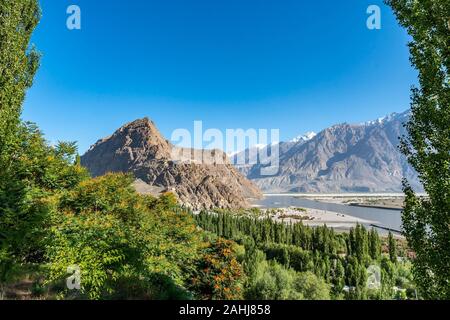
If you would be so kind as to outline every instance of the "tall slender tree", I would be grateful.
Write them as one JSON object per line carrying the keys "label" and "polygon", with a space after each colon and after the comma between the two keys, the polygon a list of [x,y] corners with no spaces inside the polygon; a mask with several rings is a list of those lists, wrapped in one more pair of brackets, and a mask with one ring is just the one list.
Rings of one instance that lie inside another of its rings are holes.
{"label": "tall slender tree", "polygon": [[391,232],[389,232],[388,239],[388,244],[389,258],[392,263],[396,263],[397,261],[397,251],[396,242]]}
{"label": "tall slender tree", "polygon": [[24,146],[25,142],[21,139],[24,133],[24,127],[21,123],[20,118],[26,91],[32,84],[34,76],[39,65],[39,54],[29,46],[31,35],[37,25],[40,18],[40,10],[37,0],[0,0],[0,296],[2,284],[7,280],[12,270],[13,259],[10,252],[11,245],[9,241],[14,230],[11,226],[17,216],[29,197],[26,196],[28,187],[18,175],[18,163],[21,157],[20,149],[33,147],[34,140]]}
{"label": "tall slender tree", "polygon": [[13,143],[14,134],[17,130],[20,123],[20,117],[22,106],[26,91],[32,84],[34,76],[39,66],[39,55],[34,49],[29,46],[31,36],[40,19],[40,10],[37,0],[19,0],[15,1],[1,0],[0,3],[0,149],[1,155],[5,156],[4,152],[9,145]]}
{"label": "tall slender tree", "polygon": [[20,137],[21,122],[20,117],[23,103],[27,89],[32,85],[33,79],[39,65],[39,54],[29,46],[31,35],[37,25],[40,18],[40,10],[36,0],[20,0],[16,1],[0,0],[0,216],[2,210],[6,210],[10,199],[6,188],[14,179],[10,179],[9,175],[14,174],[17,154],[16,150],[21,142]]}
{"label": "tall slender tree", "polygon": [[378,233],[375,229],[372,228],[369,234],[369,250],[370,256],[373,260],[377,260],[380,258],[381,254],[381,244]]}
{"label": "tall slender tree", "polygon": [[405,180],[404,185],[406,198],[403,216],[403,227],[410,246],[416,253],[417,257],[414,262],[414,276],[424,298],[450,299],[450,129],[450,80],[449,76],[450,62],[450,0],[385,0],[392,7],[400,24],[406,28],[412,39],[409,45],[412,65],[419,71],[419,87],[412,89],[411,119],[406,126],[409,135],[403,138],[401,149],[417,172],[428,197],[419,197]]}

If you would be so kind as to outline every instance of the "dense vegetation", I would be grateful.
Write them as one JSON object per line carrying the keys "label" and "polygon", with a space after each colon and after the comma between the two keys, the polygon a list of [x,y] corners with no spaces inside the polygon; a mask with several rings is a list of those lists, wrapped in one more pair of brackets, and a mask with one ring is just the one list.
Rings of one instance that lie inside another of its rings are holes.
{"label": "dense vegetation", "polygon": [[414,274],[424,296],[433,299],[450,299],[450,130],[450,0],[423,0],[419,1],[403,0],[387,0],[386,2],[392,7],[401,25],[405,27],[412,38],[410,45],[411,62],[419,74],[419,87],[412,90],[411,118],[407,126],[408,136],[403,138],[402,151],[408,158],[409,162],[417,172],[427,194],[426,198],[417,196],[406,180],[404,184],[406,202],[403,218],[405,234],[411,247],[415,250],[417,257],[414,262]]}
{"label": "dense vegetation", "polygon": [[[244,297],[250,299],[294,299],[298,298],[315,299],[372,299],[417,298],[410,271],[410,263],[407,257],[409,253],[405,246],[393,238],[391,233],[387,239],[381,239],[375,230],[368,231],[359,225],[348,233],[335,233],[333,229],[325,227],[310,228],[301,223],[289,224],[274,221],[268,216],[253,216],[221,211],[212,213],[204,212],[194,216],[200,226],[218,236],[233,240],[242,246],[241,258],[246,276],[244,287]],[[381,286],[372,288],[367,284],[371,281],[367,278],[372,274],[370,270],[379,270]]]}

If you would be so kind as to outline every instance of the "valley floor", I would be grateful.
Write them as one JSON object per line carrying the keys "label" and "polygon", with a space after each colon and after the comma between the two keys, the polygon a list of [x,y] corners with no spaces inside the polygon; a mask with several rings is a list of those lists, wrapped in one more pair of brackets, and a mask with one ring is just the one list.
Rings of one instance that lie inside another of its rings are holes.
{"label": "valley floor", "polygon": [[387,194],[331,194],[303,196],[298,196],[308,199],[319,201],[323,201],[329,203],[333,203],[365,207],[370,207],[384,209],[391,209],[398,210],[402,209],[404,201],[404,194],[400,193],[391,193]]}
{"label": "valley floor", "polygon": [[347,231],[358,224],[363,225],[368,228],[376,228],[380,234],[386,234],[391,230],[396,236],[401,237],[401,210],[404,200],[404,194],[400,193],[345,193],[337,194],[333,193],[323,194],[314,194],[287,193],[283,194],[266,194],[263,200],[255,202],[254,206],[271,213],[273,218],[278,221],[283,221],[287,223],[293,223],[301,221],[306,225],[311,226],[317,226],[326,225],[340,231]]}
{"label": "valley floor", "polygon": [[324,210],[305,208],[295,208],[291,207],[289,208],[270,209],[267,211],[271,213],[274,220],[287,223],[292,223],[301,222],[305,225],[313,227],[326,225],[335,229],[346,230],[356,226],[358,224],[364,224],[368,225],[377,223],[376,222],[336,212]]}

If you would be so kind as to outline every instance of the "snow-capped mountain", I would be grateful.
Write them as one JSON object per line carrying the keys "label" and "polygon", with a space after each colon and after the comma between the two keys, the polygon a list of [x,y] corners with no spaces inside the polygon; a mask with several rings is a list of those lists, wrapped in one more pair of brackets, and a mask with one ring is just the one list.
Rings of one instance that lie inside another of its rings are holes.
{"label": "snow-capped mountain", "polygon": [[396,192],[402,190],[402,180],[405,176],[418,191],[422,189],[415,173],[398,149],[399,137],[407,133],[403,125],[409,118],[409,111],[399,114],[395,113],[379,119],[359,124],[341,124],[330,127],[317,134],[305,135],[291,141],[280,143],[280,163],[278,173],[273,176],[261,176],[262,165],[237,165],[238,169],[265,192]]}
{"label": "snow-capped mountain", "polygon": [[233,159],[237,155],[242,154],[240,153],[244,152],[249,149],[255,149],[259,150],[263,149],[267,147],[267,144],[256,144],[245,150],[233,151],[227,152],[228,157]]}
{"label": "snow-capped mountain", "polygon": [[409,110],[402,113],[392,113],[386,116],[379,118],[375,120],[365,122],[360,125],[370,126],[377,125],[382,125],[385,123],[395,120],[404,122],[408,121],[410,115],[410,111]]}
{"label": "snow-capped mountain", "polygon": [[305,142],[310,140],[314,138],[317,134],[314,132],[308,132],[303,135],[298,136],[295,138],[289,141],[289,142],[298,143],[298,142],[303,141]]}

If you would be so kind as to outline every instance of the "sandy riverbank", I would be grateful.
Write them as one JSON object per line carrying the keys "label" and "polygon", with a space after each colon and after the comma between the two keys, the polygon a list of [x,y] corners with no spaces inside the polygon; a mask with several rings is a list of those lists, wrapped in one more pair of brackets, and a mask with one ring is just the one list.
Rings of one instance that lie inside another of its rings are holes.
{"label": "sandy riverbank", "polygon": [[289,223],[294,223],[303,222],[304,225],[313,226],[320,226],[325,225],[337,229],[349,229],[356,226],[358,223],[368,225],[376,223],[376,222],[347,215],[336,212],[314,209],[288,207],[290,208],[268,209],[262,209],[263,212],[271,215],[274,220]]}
{"label": "sandy riverbank", "polygon": [[362,193],[344,193],[340,194],[282,194],[279,196],[289,196],[328,203],[358,206],[373,208],[402,210],[404,200],[404,194],[400,193],[374,193],[368,194]]}

